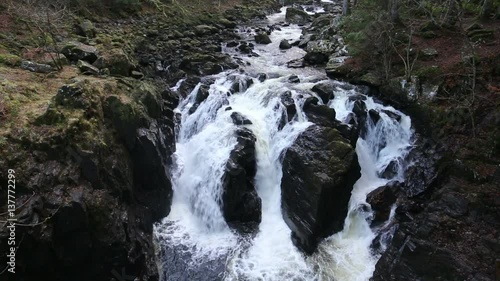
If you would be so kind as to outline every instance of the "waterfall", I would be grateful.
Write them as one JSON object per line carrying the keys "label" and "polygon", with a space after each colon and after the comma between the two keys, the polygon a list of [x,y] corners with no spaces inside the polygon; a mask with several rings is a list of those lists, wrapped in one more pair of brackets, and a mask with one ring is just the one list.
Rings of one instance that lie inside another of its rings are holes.
{"label": "waterfall", "polygon": [[[368,114],[366,134],[357,141],[356,150],[361,168],[361,177],[354,186],[345,223],[344,230],[322,241],[316,253],[307,257],[294,246],[290,238],[291,231],[282,219],[281,202],[282,155],[301,133],[311,125],[301,110],[306,98],[316,94],[309,91],[316,83],[327,80],[323,71],[314,68],[292,69],[286,67],[286,62],[304,56],[303,49],[293,48],[285,52],[278,49],[278,44],[283,39],[297,40],[302,30],[294,24],[271,33],[272,44],[256,46],[255,51],[259,56],[242,58],[248,63],[243,74],[236,71],[227,71],[214,76],[214,81],[208,89],[209,96],[201,104],[196,104],[198,95],[202,94],[200,84],[182,101],[176,111],[181,116],[177,136],[176,151],[173,157],[174,164],[171,172],[174,195],[170,214],[159,224],[155,225],[155,234],[159,249],[159,267],[162,280],[367,280],[373,273],[378,256],[371,251],[371,244],[376,235],[369,223],[372,213],[365,200],[368,193],[392,180],[403,180],[402,162],[412,145],[411,121],[409,117],[391,107],[380,104],[362,94],[362,89],[337,81],[334,97],[327,105],[336,110],[336,119],[346,123],[353,110],[356,97],[363,97],[367,110],[375,110],[381,118],[376,123]],[[233,123],[230,115],[237,112],[252,122],[246,126],[256,137],[256,156],[257,170],[254,181],[257,192],[262,201],[262,220],[255,235],[240,235],[232,230],[224,220],[221,210],[222,182],[225,166],[236,143],[235,132],[238,126]],[[297,111],[292,121],[280,126],[286,110],[280,97],[285,91],[290,93]],[[396,172],[388,179],[379,176],[391,163],[396,163]],[[250,86],[240,82],[240,92],[230,93],[232,83],[236,80],[243,81],[253,81]],[[284,8],[280,13],[269,17],[270,23],[280,21],[284,16]],[[301,83],[291,83],[288,79],[290,75],[297,75]],[[266,73],[268,78],[262,82],[256,78],[260,72]],[[231,48],[224,48],[224,52],[237,54]],[[400,120],[395,120],[391,113],[400,116]]]}

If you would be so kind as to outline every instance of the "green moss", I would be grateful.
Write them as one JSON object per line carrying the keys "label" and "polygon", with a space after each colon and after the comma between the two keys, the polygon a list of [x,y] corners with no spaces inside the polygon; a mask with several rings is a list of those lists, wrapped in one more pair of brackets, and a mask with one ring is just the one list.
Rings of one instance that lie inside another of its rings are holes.
{"label": "green moss", "polygon": [[0,64],[4,64],[8,66],[19,66],[21,63],[21,58],[15,55],[9,54],[0,54]]}

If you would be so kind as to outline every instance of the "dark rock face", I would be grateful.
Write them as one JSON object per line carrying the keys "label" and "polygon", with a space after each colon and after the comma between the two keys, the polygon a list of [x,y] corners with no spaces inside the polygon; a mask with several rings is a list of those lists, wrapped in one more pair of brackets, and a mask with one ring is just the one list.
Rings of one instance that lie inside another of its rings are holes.
{"label": "dark rock face", "polygon": [[294,75],[293,75],[289,77],[288,81],[291,83],[300,83],[300,80],[298,76]]}
{"label": "dark rock face", "polygon": [[230,89],[231,93],[235,93],[242,92],[249,88],[252,84],[253,86],[253,79],[250,77],[236,77],[235,81],[232,84]]}
{"label": "dark rock face", "polygon": [[327,104],[329,100],[333,98],[333,91],[335,90],[335,86],[330,83],[319,83],[321,84],[316,84],[311,90],[319,95],[321,99],[324,104]]}
{"label": "dark rock face", "polygon": [[250,130],[245,128],[239,128],[236,133],[237,135],[237,145],[231,152],[230,157],[226,166],[226,171],[223,177],[223,207],[222,207],[224,218],[229,225],[243,232],[252,231],[257,227],[261,220],[261,200],[258,196],[254,186],[253,179],[256,172],[255,145],[256,138]]}
{"label": "dark rock face", "polygon": [[239,113],[237,112],[233,112],[231,115],[232,120],[235,125],[249,125],[253,123],[250,120]]}
{"label": "dark rock face", "polygon": [[390,212],[392,206],[396,201],[398,192],[401,186],[399,182],[394,181],[386,184],[374,190],[367,195],[366,201],[371,207],[375,214],[373,219],[372,224],[377,224],[381,223],[385,221],[389,218]]}
{"label": "dark rock face", "polygon": [[283,217],[292,231],[292,236],[295,245],[308,254],[313,253],[316,249],[318,242],[323,238],[342,230],[347,211],[348,204],[353,185],[360,176],[360,169],[357,158],[353,148],[337,129],[312,125],[298,137],[296,141],[285,153],[283,165],[282,192],[282,201]]}
{"label": "dark rock face", "polygon": [[[154,85],[130,79],[126,82],[135,83],[131,94],[135,100],[124,99],[119,90],[108,84],[106,89],[118,95],[104,95],[104,87],[94,80],[87,80],[63,87],[55,97],[49,112],[64,110],[84,111],[89,117],[98,119],[99,123],[85,132],[101,136],[107,143],[103,147],[91,139],[79,139],[66,132],[51,140],[41,139],[39,145],[32,146],[20,166],[18,175],[23,182],[18,199],[26,203],[20,215],[20,222],[38,226],[19,229],[18,235],[24,238],[16,257],[16,272],[28,280],[112,280],[115,272],[148,281],[157,280],[158,276],[152,239],[152,224],[168,214],[172,192],[167,170],[174,144],[173,111],[179,101],[176,95],[168,91],[161,93]],[[0,230],[0,251],[7,252],[4,248],[8,235],[6,231]],[[45,120],[40,124],[50,124],[55,120]],[[37,196],[30,196],[35,189]]]}

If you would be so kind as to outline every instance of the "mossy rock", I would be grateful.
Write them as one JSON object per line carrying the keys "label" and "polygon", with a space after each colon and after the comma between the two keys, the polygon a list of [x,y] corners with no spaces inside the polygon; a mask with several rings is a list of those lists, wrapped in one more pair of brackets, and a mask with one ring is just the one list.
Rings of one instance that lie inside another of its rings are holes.
{"label": "mossy rock", "polygon": [[135,143],[136,131],[143,123],[144,115],[140,108],[134,102],[122,100],[119,96],[113,95],[107,97],[105,101],[104,106],[105,117],[111,120],[120,138],[124,140],[128,148],[131,149],[134,147]]}
{"label": "mossy rock", "polygon": [[92,65],[100,69],[108,68],[111,75],[129,76],[133,68],[135,68],[135,65],[131,58],[120,48],[116,48],[102,54]]}
{"label": "mossy rock", "polygon": [[144,82],[139,85],[135,90],[134,88],[133,95],[134,99],[141,103],[144,107],[151,118],[159,118],[161,113],[161,95],[156,87],[150,83]]}
{"label": "mossy rock", "polygon": [[63,112],[58,109],[53,105],[55,104],[50,104],[47,109],[45,113],[37,118],[34,122],[35,125],[54,125],[59,123],[63,123],[66,121],[66,117]]}
{"label": "mossy rock", "polygon": [[21,58],[15,55],[11,54],[0,54],[0,64],[4,64],[8,66],[14,67],[15,66],[20,66],[22,60],[21,59]]}

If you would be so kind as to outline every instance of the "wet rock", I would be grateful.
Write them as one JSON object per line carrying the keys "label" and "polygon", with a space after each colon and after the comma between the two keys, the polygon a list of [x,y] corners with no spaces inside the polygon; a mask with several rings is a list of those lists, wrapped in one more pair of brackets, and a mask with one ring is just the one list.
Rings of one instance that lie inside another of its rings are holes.
{"label": "wet rock", "polygon": [[256,43],[259,44],[268,44],[272,43],[271,39],[269,38],[268,34],[261,32],[262,33],[258,33],[254,38]]}
{"label": "wet rock", "polygon": [[223,188],[222,200],[223,202],[223,214],[226,221],[230,226],[241,231],[250,230],[254,230],[261,221],[261,200],[258,196],[254,186],[253,179],[256,172],[255,145],[256,138],[251,131],[245,128],[239,128],[236,133],[237,137],[237,144],[231,152],[229,159],[226,166],[226,171],[222,178]]}
{"label": "wet rock", "polygon": [[234,41],[230,41],[232,42],[229,42],[225,45],[228,47],[232,47],[230,48],[238,46],[238,42]]}
{"label": "wet rock", "polygon": [[380,111],[382,112],[391,118],[398,122],[400,122],[402,117],[398,114],[389,110],[384,110]]}
{"label": "wet rock", "polygon": [[55,70],[54,69],[52,66],[51,66],[47,64],[33,63],[35,62],[27,61],[22,61],[20,67],[23,69],[28,70],[32,72],[41,73],[49,73]]}
{"label": "wet rock", "polygon": [[348,204],[353,185],[360,176],[360,168],[353,148],[346,139],[342,137],[339,131],[333,128],[322,127],[313,125],[298,137],[294,144],[285,153],[283,164],[283,178],[281,183],[283,216],[285,221],[292,231],[292,237],[294,244],[309,255],[314,252],[320,240],[342,230],[347,211]]}
{"label": "wet rock", "polygon": [[234,124],[237,125],[248,125],[253,124],[250,120],[239,113],[238,112],[234,112],[231,114],[231,118]]}
{"label": "wet rock", "polygon": [[79,60],[76,65],[80,71],[84,74],[91,75],[99,75],[100,73],[99,69],[84,61],[80,60]]}
{"label": "wet rock", "polygon": [[238,45],[238,49],[241,53],[248,54],[252,53],[252,48],[248,45],[246,43],[242,43],[242,45],[241,43],[239,47]]}
{"label": "wet rock", "polygon": [[208,62],[204,64],[201,71],[200,70],[201,75],[212,75],[217,74],[223,71],[224,70],[222,66],[222,65],[212,62]]}
{"label": "wet rock", "polygon": [[372,209],[375,213],[372,223],[374,225],[382,223],[388,220],[392,206],[396,202],[397,198],[397,194],[402,185],[396,181],[391,181],[385,185],[377,188],[368,194],[366,198],[366,202],[370,205]]}
{"label": "wet rock", "polygon": [[300,80],[298,76],[296,75],[291,75],[288,80],[290,83],[300,83]]}
{"label": "wet rock", "polygon": [[338,47],[338,43],[333,41],[327,40],[319,40],[317,41],[312,41],[307,44],[306,50],[307,54],[305,55],[304,60],[308,63],[315,65],[322,65],[326,64],[329,60],[329,56],[334,53],[337,47]]}
{"label": "wet rock", "polygon": [[257,78],[260,82],[264,82],[267,78],[267,74],[263,73],[259,73]]}
{"label": "wet rock", "polygon": [[301,59],[298,59],[287,62],[287,67],[292,68],[303,68],[305,67],[305,63],[303,58],[299,58]]}
{"label": "wet rock", "polygon": [[98,53],[97,48],[77,42],[69,42],[61,49],[61,53],[67,57],[71,62],[77,62],[78,60],[82,60],[90,63],[94,63],[98,57]]}
{"label": "wet rock", "polygon": [[298,43],[297,46],[300,48],[305,48],[311,40],[314,40],[314,36],[311,34],[305,34]]}
{"label": "wet rock", "polygon": [[303,108],[308,120],[318,125],[326,127],[335,127],[339,124],[335,119],[336,113],[334,109],[329,107],[325,105],[318,105],[318,99],[314,97],[315,98],[308,98],[304,104]]}
{"label": "wet rock", "polygon": [[374,125],[376,125],[380,119],[380,115],[376,110],[372,109],[371,108],[368,112],[368,116],[370,116],[370,118],[372,121]]}
{"label": "wet rock", "polygon": [[288,7],[286,11],[285,20],[288,22],[298,24],[304,24],[310,21],[310,16],[304,11],[296,8]]}
{"label": "wet rock", "polygon": [[282,49],[290,49],[292,47],[288,41],[287,39],[284,39],[280,41],[279,48]]}
{"label": "wet rock", "polygon": [[311,90],[319,95],[321,99],[324,104],[327,104],[333,97],[333,93],[335,89],[335,87],[332,83],[324,82],[325,83],[320,83],[315,85]]}
{"label": "wet rock", "polygon": [[358,118],[364,116],[366,116],[367,108],[365,103],[361,100],[356,100],[353,107],[353,113],[357,115],[355,116],[358,116]]}
{"label": "wet rock", "polygon": [[253,86],[253,79],[250,77],[245,76],[243,77],[240,76],[236,77],[230,88],[231,93],[237,93],[246,91],[252,84]]}
{"label": "wet rock", "polygon": [[351,67],[349,67],[349,65],[344,62],[344,58],[342,58],[330,56],[330,57],[326,65],[325,70],[328,77],[333,78],[343,78],[348,77],[351,72]]}
{"label": "wet rock", "polygon": [[280,95],[281,101],[284,106],[285,106],[286,110],[287,120],[283,123],[289,122],[292,120],[296,113],[297,112],[296,109],[295,103],[292,97],[292,93],[290,91],[286,91],[286,92]]}
{"label": "wet rock", "polygon": [[202,84],[198,90],[198,92],[197,92],[193,106],[189,109],[188,113],[190,114],[194,113],[200,104],[208,98],[209,94],[209,90],[210,86],[203,84]]}

